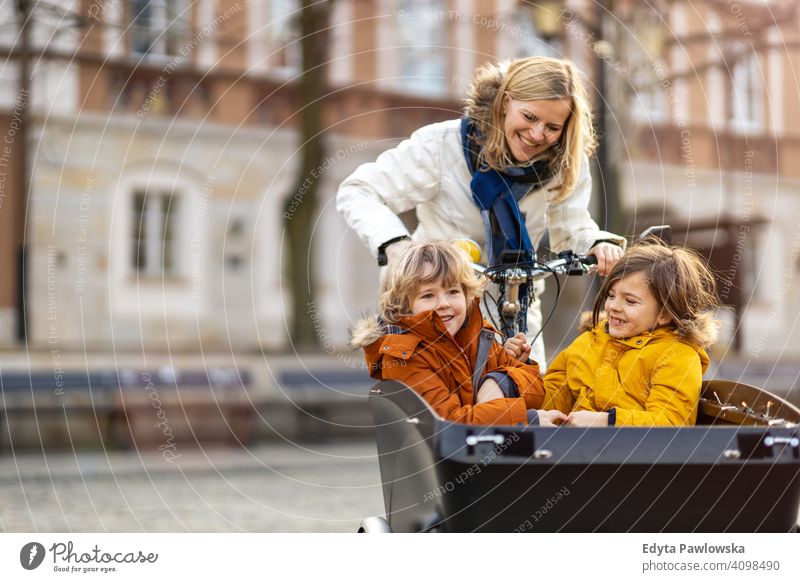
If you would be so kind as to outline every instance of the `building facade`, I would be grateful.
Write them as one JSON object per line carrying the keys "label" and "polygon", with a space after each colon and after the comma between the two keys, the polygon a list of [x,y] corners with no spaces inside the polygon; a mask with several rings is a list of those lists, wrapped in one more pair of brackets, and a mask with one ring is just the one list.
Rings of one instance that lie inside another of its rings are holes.
{"label": "building facade", "polygon": [[[164,350],[288,349],[286,311],[291,298],[286,290],[283,238],[284,206],[299,163],[297,79],[302,67],[298,26],[299,3],[287,0],[75,0],[47,8],[29,4],[30,47],[21,51],[18,36],[20,15],[13,3],[2,3],[4,31],[0,44],[7,57],[0,79],[0,108],[10,132],[21,93],[29,100],[26,168],[8,172],[3,195],[15,192],[24,216],[24,239],[9,228],[2,236],[25,243],[25,265],[17,264],[13,243],[3,247],[4,284],[0,296],[4,347],[20,346],[14,331],[20,318],[16,303],[21,269],[26,270],[27,347],[36,350]],[[514,2],[375,2],[344,0],[330,4],[329,92],[325,97],[328,153],[325,163],[308,179],[320,181],[320,211],[312,242],[319,288],[317,303],[308,309],[325,344],[343,346],[351,318],[373,305],[378,275],[373,260],[332,209],[337,184],[355,168],[426,123],[459,115],[459,98],[476,63],[498,56],[514,56],[524,50],[511,37],[497,34],[498,14],[524,14]],[[24,201],[12,184],[30,175],[30,191]],[[527,17],[515,34],[538,43]],[[20,83],[22,60],[31,72],[27,86]],[[11,212],[3,212],[4,225],[15,223]]]}
{"label": "building facade", "polygon": [[800,237],[800,168],[792,162],[800,153],[797,125],[800,108],[797,73],[800,62],[800,5],[796,2],[718,2],[663,2],[661,11],[624,12],[632,6],[619,1],[617,13],[631,23],[629,33],[617,31],[616,44],[620,51],[620,67],[613,60],[607,67],[616,99],[627,113],[610,125],[621,198],[630,233],[654,223],[673,223],[677,242],[684,240],[708,256],[717,274],[721,299],[727,306],[725,334],[741,357],[773,359],[800,355],[800,333],[797,328]]}
{"label": "building facade", "polygon": [[[10,147],[0,158],[0,273],[0,345],[18,347],[20,265],[26,268],[27,344],[31,349],[176,351],[290,349],[286,318],[290,298],[285,285],[284,207],[299,164],[297,79],[302,69],[297,0],[69,0],[47,8],[31,6],[30,47],[20,51],[15,3],[0,3],[0,49],[7,57],[0,73],[0,120]],[[797,257],[800,252],[797,151],[799,32],[796,2],[662,2],[657,12],[634,2],[543,2],[556,17],[558,32],[545,34],[528,3],[511,0],[336,0],[330,3],[329,90],[325,97],[327,160],[309,179],[320,182],[319,218],[311,241],[319,294],[308,310],[325,350],[341,350],[352,319],[373,308],[378,279],[373,259],[333,210],[337,184],[361,163],[369,161],[425,123],[456,117],[474,67],[485,61],[534,54],[561,54],[575,59],[597,86],[607,86],[606,138],[617,185],[616,221],[630,235],[651,223],[672,222],[695,247],[729,249],[717,260],[723,296],[738,309],[740,351],[761,355],[799,354]],[[28,115],[25,168],[18,167],[16,129],[22,107]],[[23,174],[31,177],[27,198],[18,196]],[[27,260],[19,263],[15,248],[24,240]],[[29,84],[20,83],[23,64],[31,71]]]}

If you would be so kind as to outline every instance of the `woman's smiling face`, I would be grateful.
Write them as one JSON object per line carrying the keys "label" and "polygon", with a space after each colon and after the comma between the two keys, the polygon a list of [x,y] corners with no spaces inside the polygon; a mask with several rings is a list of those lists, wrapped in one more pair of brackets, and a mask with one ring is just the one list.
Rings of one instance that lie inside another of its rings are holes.
{"label": "woman's smiling face", "polygon": [[513,99],[507,94],[504,100],[504,117],[503,126],[506,142],[510,152],[515,161],[519,163],[525,163],[545,151],[557,141],[561,136],[571,113],[571,102],[567,99],[553,99],[524,101]]}

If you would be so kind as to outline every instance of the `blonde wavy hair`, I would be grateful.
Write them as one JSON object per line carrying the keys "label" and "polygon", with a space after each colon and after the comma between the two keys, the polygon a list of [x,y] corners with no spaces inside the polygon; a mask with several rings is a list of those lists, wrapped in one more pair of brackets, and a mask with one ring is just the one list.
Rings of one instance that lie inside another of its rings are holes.
{"label": "blonde wavy hair", "polygon": [[[383,320],[389,323],[396,323],[403,317],[411,315],[411,306],[417,289],[422,285],[442,280],[447,288],[459,284],[463,289],[468,306],[482,291],[486,283],[475,273],[468,255],[462,248],[449,241],[420,241],[411,243],[398,258],[391,262],[381,284],[379,299],[379,311]],[[422,276],[427,263],[433,268],[426,276]]]}
{"label": "blonde wavy hair", "polygon": [[550,167],[554,175],[560,176],[560,182],[550,191],[557,191],[556,201],[562,200],[570,195],[580,175],[582,155],[592,156],[598,144],[592,121],[591,109],[583,79],[575,65],[568,60],[536,56],[515,60],[483,65],[476,70],[465,103],[464,112],[476,125],[480,135],[474,136],[481,148],[478,159],[478,167],[494,169],[500,171],[517,164],[513,161],[504,131],[504,97],[506,93],[513,99],[521,101],[567,99],[571,102],[571,111],[561,136],[550,148]]}

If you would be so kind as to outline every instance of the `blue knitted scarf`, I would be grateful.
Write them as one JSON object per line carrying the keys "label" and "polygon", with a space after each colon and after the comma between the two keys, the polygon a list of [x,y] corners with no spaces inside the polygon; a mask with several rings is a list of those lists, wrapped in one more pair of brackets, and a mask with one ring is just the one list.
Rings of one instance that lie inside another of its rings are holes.
{"label": "blue knitted scarf", "polygon": [[[462,142],[466,161],[472,177],[470,186],[474,201],[480,210],[484,225],[486,245],[485,252],[489,266],[497,265],[504,251],[514,251],[522,253],[521,265],[532,265],[535,260],[535,251],[525,225],[524,217],[519,208],[518,201],[532,189],[541,186],[551,178],[547,160],[536,161],[531,166],[510,168],[505,172],[499,172],[491,168],[476,169],[475,165],[480,147],[473,138],[479,131],[468,118],[463,117],[461,126]],[[520,287],[520,301],[523,307],[519,323],[523,331],[527,330],[526,313],[530,295],[530,286],[526,284]]]}
{"label": "blue knitted scarf", "polygon": [[532,263],[535,258],[535,252],[517,202],[532,189],[542,185],[551,178],[547,160],[542,160],[525,167],[513,167],[502,173],[490,168],[476,169],[475,164],[480,146],[474,142],[473,136],[477,133],[477,129],[468,117],[463,117],[461,126],[462,140],[466,162],[472,175],[470,187],[473,195],[473,199],[481,211],[485,229],[488,262],[489,266],[497,264],[503,250],[523,251],[524,263]]}

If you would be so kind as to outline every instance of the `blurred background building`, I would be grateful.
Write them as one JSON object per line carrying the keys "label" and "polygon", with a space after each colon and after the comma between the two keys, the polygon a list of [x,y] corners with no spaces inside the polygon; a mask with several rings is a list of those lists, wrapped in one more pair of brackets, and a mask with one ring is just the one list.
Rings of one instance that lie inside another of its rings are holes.
{"label": "blurred background building", "polygon": [[[486,61],[544,53],[574,58],[590,79],[603,144],[595,174],[596,218],[611,229],[630,236],[653,224],[672,223],[676,242],[686,241],[706,254],[717,271],[729,327],[717,357],[770,373],[774,361],[794,362],[800,354],[798,256],[800,252],[800,163],[798,80],[800,21],[797,0],[606,1],[428,0],[334,0],[316,5],[318,31],[326,31],[324,89],[319,96],[301,94],[301,81],[309,59],[301,16],[309,7],[299,0],[3,0],[0,4],[0,132],[0,342],[3,371],[75,371],[170,368],[161,381],[179,387],[180,369],[205,370],[210,366],[247,371],[240,387],[250,395],[291,400],[285,386],[315,382],[315,370],[335,368],[342,386],[367,375],[346,345],[348,328],[356,317],[375,308],[377,263],[334,211],[336,187],[351,171],[427,123],[456,117],[474,67]],[[301,297],[286,284],[296,261],[287,259],[287,230],[307,191],[314,191],[316,208],[307,235],[309,293]],[[303,174],[305,104],[321,103],[324,150],[316,166]],[[574,315],[587,291],[575,283],[547,332],[551,351],[571,337]],[[316,350],[289,337],[296,314],[303,313],[315,337]]]}

